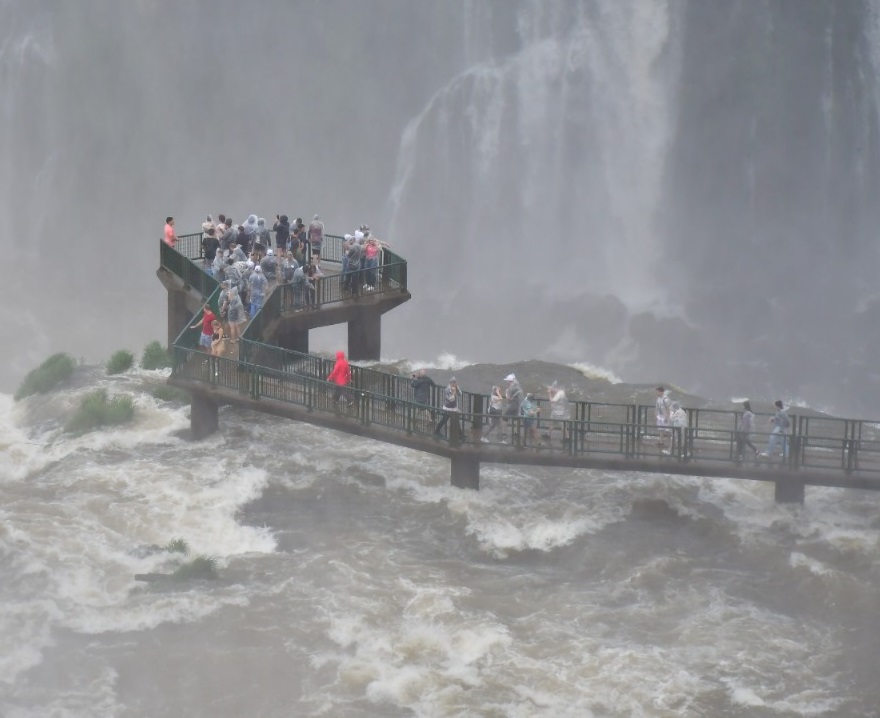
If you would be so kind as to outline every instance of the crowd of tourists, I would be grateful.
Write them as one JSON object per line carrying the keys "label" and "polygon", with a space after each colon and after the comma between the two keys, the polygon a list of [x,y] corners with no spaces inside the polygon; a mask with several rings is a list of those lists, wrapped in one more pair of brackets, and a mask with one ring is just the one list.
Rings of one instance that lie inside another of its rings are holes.
{"label": "crowd of tourists", "polygon": [[[325,238],[324,223],[316,213],[308,226],[298,217],[292,223],[287,214],[277,214],[271,229],[265,219],[251,213],[242,224],[235,223],[228,215],[218,214],[216,222],[210,214],[202,224],[202,250],[204,270],[221,284],[221,293],[218,317],[214,317],[220,324],[218,355],[225,351],[225,340],[234,345],[239,341],[243,327],[263,306],[269,293],[280,284],[292,284],[294,308],[316,307],[318,283],[324,275],[321,266],[321,256]],[[390,246],[372,234],[368,225],[364,224],[344,238],[342,262],[342,290],[352,296],[376,290],[382,248]],[[164,242],[173,248],[177,242],[174,217],[166,217]],[[215,334],[210,326],[202,326],[202,346],[210,348],[207,337]]]}
{"label": "crowd of tourists", "polygon": [[[307,227],[299,217],[291,223],[287,215],[277,214],[271,230],[264,219],[252,214],[240,226],[221,213],[216,224],[209,214],[201,227],[205,271],[220,282],[222,290],[219,318],[206,304],[201,317],[191,328],[201,327],[200,346],[216,357],[226,353],[225,339],[234,344],[238,343],[244,323],[261,309],[268,293],[276,284],[291,283],[294,287],[297,306],[313,305],[317,281],[323,276],[320,266],[325,226],[317,213]],[[542,409],[532,392],[525,393],[513,372],[504,378],[504,387],[493,386],[488,398],[488,418],[479,440],[486,444],[497,431],[499,443],[508,443],[506,429],[514,418],[521,419],[526,446],[544,447],[557,442],[564,447],[570,441],[569,428],[570,412],[565,390],[554,382],[547,389],[550,422],[546,422],[547,429],[539,435],[538,424]],[[350,292],[375,290],[381,249],[389,246],[371,234],[369,226],[363,224],[355,232],[344,236],[342,263],[343,289]],[[787,409],[780,399],[775,402],[776,413],[769,419],[771,428],[766,449],[761,452],[751,440],[755,419],[750,402],[746,400],[735,430],[736,461],[744,461],[747,447],[755,461],[769,460],[780,452],[784,459],[788,451],[787,433],[791,425]],[[661,454],[670,455],[674,450],[674,439],[688,427],[688,413],[663,385],[656,387],[656,427]],[[461,391],[454,376],[443,390],[440,417],[433,429],[436,436],[442,436],[452,417],[460,412]],[[433,422],[437,416],[431,405],[432,388],[436,386],[424,369],[412,374],[411,386],[415,402],[422,407],[422,414]],[[343,352],[338,352],[335,366],[327,380],[336,385],[333,399],[353,403],[348,388],[352,372]],[[177,242],[173,217],[166,218],[164,241],[173,248]]]}
{"label": "crowd of tourists", "polygon": [[[516,417],[524,433],[522,446],[539,448],[556,445],[565,448],[571,439],[571,416],[569,404],[564,388],[554,382],[545,388],[549,421],[544,421],[543,431],[539,431],[539,419],[543,418],[540,404],[534,393],[524,392],[514,373],[505,376],[504,386],[493,386],[488,397],[487,414],[479,441],[490,444],[494,433],[499,443],[508,444],[507,429]],[[755,430],[755,415],[747,399],[742,404],[742,410],[734,432],[735,458],[738,463],[749,457],[757,462],[768,461],[778,456],[785,458],[788,454],[788,435],[791,424],[787,409],[781,400],[774,402],[775,412],[768,420],[770,428],[766,449],[761,451],[751,442]],[[657,386],[656,391],[656,417],[657,439],[661,455],[676,454],[674,443],[675,439],[682,441],[689,424],[689,414],[678,401],[672,399],[666,386]],[[456,378],[452,377],[443,391],[440,416],[433,433],[439,437],[455,415],[461,412],[461,393]],[[437,415],[431,407],[432,388],[436,385],[423,368],[412,375],[411,386],[415,403],[421,406],[424,414],[434,420]],[[690,448],[685,443],[677,449],[683,454],[687,454]],[[464,428],[458,424],[459,433]]]}
{"label": "crowd of tourists", "polygon": [[[487,423],[480,436],[480,442],[491,443],[490,437],[497,432],[498,442],[504,444],[508,443],[507,429],[515,418],[521,418],[524,432],[524,445],[539,448],[557,443],[565,447],[570,438],[566,420],[570,419],[569,403],[564,389],[555,382],[546,388],[550,420],[545,431],[539,435],[538,422],[542,409],[533,392],[524,392],[514,373],[505,376],[503,389],[500,385],[493,386],[488,398]],[[442,394],[442,409],[434,430],[435,436],[441,436],[451,418],[461,411],[461,393],[456,378],[452,376]],[[432,389],[436,385],[423,368],[412,375],[411,386],[415,403],[421,406],[423,415],[435,419],[435,412],[430,408]],[[457,428],[462,431],[460,423]]]}

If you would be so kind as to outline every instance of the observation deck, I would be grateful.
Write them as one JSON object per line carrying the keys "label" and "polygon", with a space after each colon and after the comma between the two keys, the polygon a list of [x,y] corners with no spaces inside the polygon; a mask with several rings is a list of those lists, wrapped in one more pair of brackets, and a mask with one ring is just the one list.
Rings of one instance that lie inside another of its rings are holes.
{"label": "observation deck", "polygon": [[[302,307],[291,285],[279,284],[267,296],[264,306],[249,322],[235,351],[221,357],[209,357],[198,347],[199,329],[191,329],[206,301],[216,309],[220,286],[202,267],[200,233],[180,237],[174,249],[160,241],[159,277],[168,292],[168,335],[174,363],[169,383],[192,393],[191,423],[194,437],[203,438],[218,429],[218,406],[227,404],[301,421],[444,457],[451,460],[451,483],[456,487],[478,489],[481,462],[757,480],[775,483],[775,500],[803,502],[807,485],[880,491],[880,422],[809,415],[790,415],[792,426],[780,443],[785,449],[779,457],[739,461],[735,445],[739,411],[688,409],[688,427],[670,429],[662,437],[654,424],[654,405],[571,402],[567,419],[538,419],[538,436],[550,435],[547,446],[530,446],[523,417],[506,420],[490,444],[480,440],[489,418],[487,396],[463,391],[458,411],[439,434],[434,432],[441,413],[442,387],[433,387],[429,406],[416,403],[408,377],[352,365],[351,403],[333,400],[336,386],[325,381],[334,361],[308,352],[308,330],[342,322],[348,323],[348,356],[356,360],[378,360],[381,344],[381,315],[408,300],[406,260],[387,249],[383,249],[375,292],[345,291],[341,276],[342,237],[325,235],[321,266],[330,265],[327,275],[318,281],[314,304]],[[750,436],[759,446],[766,443],[768,435],[756,431]],[[754,425],[764,425],[768,415],[758,415]]]}

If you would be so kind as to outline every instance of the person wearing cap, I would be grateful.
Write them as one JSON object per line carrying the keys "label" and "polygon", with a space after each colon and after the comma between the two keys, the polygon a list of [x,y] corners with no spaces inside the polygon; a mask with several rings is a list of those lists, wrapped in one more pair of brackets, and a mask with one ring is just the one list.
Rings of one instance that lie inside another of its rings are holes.
{"label": "person wearing cap", "polygon": [[255,265],[248,281],[250,293],[250,316],[253,317],[259,312],[263,305],[268,284],[268,281],[265,276],[260,265]]}
{"label": "person wearing cap", "polygon": [[272,282],[277,280],[278,263],[273,250],[269,248],[265,257],[261,260],[260,265],[267,281]]}
{"label": "person wearing cap", "polygon": [[[520,407],[523,397],[523,392],[515,374],[511,373],[504,378],[506,384],[505,395],[506,404],[504,414],[506,424],[509,424],[512,418],[520,416]],[[502,436],[503,440],[506,437]]]}
{"label": "person wearing cap", "polygon": [[[460,412],[459,401],[462,393],[458,387],[456,378],[452,376],[443,392],[443,413],[440,421],[435,429],[434,434],[440,436],[443,429],[448,422],[451,414]],[[459,424],[459,430],[462,425]],[[459,431],[460,436],[462,431]]]}

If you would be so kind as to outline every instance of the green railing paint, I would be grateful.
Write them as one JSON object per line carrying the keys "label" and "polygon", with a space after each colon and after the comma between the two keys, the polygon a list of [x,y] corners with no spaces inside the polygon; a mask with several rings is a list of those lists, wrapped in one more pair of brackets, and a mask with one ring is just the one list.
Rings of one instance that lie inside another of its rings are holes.
{"label": "green railing paint", "polygon": [[[251,320],[242,337],[239,360],[211,357],[197,349],[199,329],[185,328],[173,344],[173,373],[213,386],[231,389],[255,399],[266,399],[303,406],[312,411],[345,414],[359,422],[391,428],[409,434],[432,434],[441,415],[442,386],[433,387],[430,406],[414,403],[410,378],[352,365],[351,407],[332,402],[336,386],[325,381],[334,361],[326,357],[283,349],[261,341],[268,323],[286,312],[298,310],[291,285],[281,284],[272,292],[262,310]],[[689,428],[670,428],[662,443],[670,448],[668,456],[659,454],[660,432],[654,423],[654,405],[569,401],[570,417],[560,421],[541,416],[537,426],[539,435],[568,436],[568,441],[539,449],[573,456],[609,454],[634,459],[687,462],[698,458],[700,462],[735,463],[735,431],[741,412],[709,409],[688,409]],[[849,474],[880,476],[880,421],[791,415],[792,429],[785,437],[789,453],[773,463],[789,470],[840,471]],[[208,302],[216,308],[220,292],[218,284],[200,267],[200,234],[180,236],[175,250],[160,242],[160,265],[182,279],[188,286],[209,297]],[[458,415],[451,418],[441,439],[457,446],[480,443],[479,430],[492,418],[482,410],[489,404],[486,395],[463,392]],[[383,252],[383,283],[389,291],[406,290],[406,261],[386,248]],[[504,424],[508,450],[527,450],[523,417],[505,417]],[[342,237],[326,235],[321,259],[332,262],[337,243],[340,257]],[[333,287],[318,295],[324,304],[352,300]],[[762,449],[771,432],[753,431],[751,440]],[[768,426],[769,414],[756,414],[755,426]],[[538,404],[549,414],[547,399],[538,399]]]}

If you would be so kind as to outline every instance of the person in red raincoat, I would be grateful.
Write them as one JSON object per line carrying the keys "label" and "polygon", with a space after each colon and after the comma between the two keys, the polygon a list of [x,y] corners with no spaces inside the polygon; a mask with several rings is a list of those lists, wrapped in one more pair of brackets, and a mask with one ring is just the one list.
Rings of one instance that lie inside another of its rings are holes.
{"label": "person in red raincoat", "polygon": [[345,389],[351,382],[351,367],[346,359],[343,351],[336,351],[336,362],[331,372],[326,379],[336,385],[333,397],[334,402],[339,401],[340,397],[344,397],[350,404],[348,393]]}

